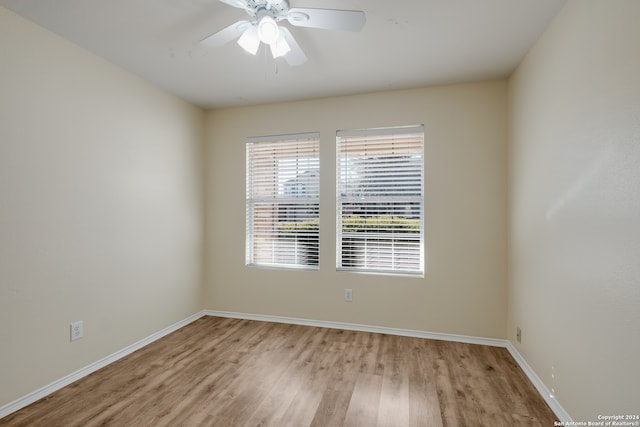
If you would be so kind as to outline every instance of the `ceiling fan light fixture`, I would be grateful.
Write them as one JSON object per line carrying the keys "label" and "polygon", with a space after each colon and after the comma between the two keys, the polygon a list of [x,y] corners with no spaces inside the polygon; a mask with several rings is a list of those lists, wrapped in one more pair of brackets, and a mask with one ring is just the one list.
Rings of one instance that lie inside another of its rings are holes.
{"label": "ceiling fan light fixture", "polygon": [[269,45],[273,58],[283,57],[290,66],[297,66],[306,62],[308,58],[286,25],[278,26],[279,22],[285,20],[294,27],[315,28],[356,32],[361,30],[367,21],[364,11],[314,8],[289,7],[289,0],[219,0],[220,2],[245,11],[249,17],[228,26],[202,39],[200,43],[207,46],[218,47],[234,40],[245,50],[255,56],[262,43]]}
{"label": "ceiling fan light fixture", "polygon": [[264,16],[259,20],[257,31],[259,39],[266,44],[270,45],[276,42],[280,35],[280,31],[278,26],[275,20],[270,16]]}
{"label": "ceiling fan light fixture", "polygon": [[253,55],[256,55],[260,44],[260,39],[258,34],[258,30],[255,26],[251,25],[244,32],[237,42],[244,50]]}

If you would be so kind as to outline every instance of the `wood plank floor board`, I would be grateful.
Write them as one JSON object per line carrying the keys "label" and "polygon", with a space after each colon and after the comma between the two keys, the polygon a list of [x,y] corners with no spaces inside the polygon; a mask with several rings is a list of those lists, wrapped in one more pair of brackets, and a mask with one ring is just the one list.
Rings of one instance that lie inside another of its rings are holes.
{"label": "wood plank floor board", "polygon": [[505,348],[501,348],[371,333],[225,318],[204,317],[1,420],[0,426],[24,427],[219,426],[335,427],[346,426],[446,426],[552,426],[556,418]]}
{"label": "wood plank floor board", "polygon": [[402,345],[406,340],[389,337],[389,339],[383,340],[383,348],[381,352],[383,357],[380,363],[383,366],[380,405],[379,403],[377,425],[381,427],[391,427],[399,425],[410,426],[410,370],[404,365],[416,355]]}
{"label": "wood plank floor board", "polygon": [[[341,352],[339,358],[332,368],[332,373],[327,384],[326,388],[311,425],[316,427],[321,426],[334,426],[343,424],[348,408],[349,403],[361,366],[360,360],[363,353],[363,347],[354,345],[348,346],[344,343],[345,347]],[[347,331],[350,333],[340,335],[339,339],[343,339],[346,336],[351,336],[353,331]]]}
{"label": "wood plank floor board", "polygon": [[376,426],[378,417],[380,399],[382,383],[382,376],[373,374],[359,373],[350,399],[344,421],[342,426],[349,427],[367,427]]}
{"label": "wood plank floor board", "polygon": [[408,376],[409,378],[409,390],[410,426],[425,426],[442,427],[442,417],[440,405],[435,403],[439,402],[436,378],[436,373],[434,368],[435,356],[434,345],[436,341],[429,340],[413,339],[412,353],[416,357],[410,357],[406,362],[409,366]]}
{"label": "wood plank floor board", "polygon": [[308,359],[307,371],[308,375],[300,378],[301,386],[292,402],[282,416],[279,423],[273,424],[284,426],[307,426],[311,425],[327,388],[328,383],[330,379],[328,373],[337,362],[341,354],[339,351],[331,351],[331,346],[327,340],[327,335],[331,330],[318,328],[317,330],[322,339],[318,347],[313,349],[313,356]]}
{"label": "wood plank floor board", "polygon": [[[485,368],[487,375],[486,379],[491,389],[495,394],[494,398],[499,407],[499,412],[508,414],[521,422],[525,419],[529,420],[530,425],[536,425],[534,419],[529,417],[529,412],[525,400],[517,398],[513,390],[518,390],[521,395],[522,392],[533,393],[532,389],[524,390],[517,385],[520,383],[529,385],[528,381],[524,381],[523,378],[517,375],[520,371],[515,363],[510,366],[511,358],[506,358],[501,348],[491,348],[487,360],[488,364]],[[506,375],[494,367],[501,364],[509,366],[511,371],[516,373],[511,375]],[[512,379],[516,379],[515,383]]]}
{"label": "wood plank floor board", "polygon": [[291,404],[302,386],[302,380],[308,372],[308,364],[301,364],[297,361],[287,368],[273,384],[270,390],[265,394],[266,396],[250,417],[245,424],[259,426],[276,425],[276,420],[280,420]]}

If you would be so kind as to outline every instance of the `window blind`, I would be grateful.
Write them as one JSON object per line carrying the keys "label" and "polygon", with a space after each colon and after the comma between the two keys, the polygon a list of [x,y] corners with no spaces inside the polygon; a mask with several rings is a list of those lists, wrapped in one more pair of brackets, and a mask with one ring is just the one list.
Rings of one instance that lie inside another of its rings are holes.
{"label": "window blind", "polygon": [[319,265],[319,133],[314,133],[292,135],[248,138],[246,145],[246,261],[248,265],[317,269]]}
{"label": "window blind", "polygon": [[423,214],[424,164],[424,126],[346,131],[337,131],[337,269],[408,274],[424,274],[424,218]]}

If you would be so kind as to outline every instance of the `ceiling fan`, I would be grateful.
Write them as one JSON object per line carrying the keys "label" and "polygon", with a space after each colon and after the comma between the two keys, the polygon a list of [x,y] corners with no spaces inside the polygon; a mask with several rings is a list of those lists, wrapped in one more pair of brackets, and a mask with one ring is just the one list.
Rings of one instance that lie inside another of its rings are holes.
{"label": "ceiling fan", "polygon": [[261,42],[269,45],[273,58],[283,57],[289,65],[294,66],[303,64],[307,58],[287,27],[278,24],[285,20],[294,26],[336,30],[357,31],[361,30],[366,21],[364,12],[360,11],[311,8],[290,8],[287,0],[218,0],[226,4],[246,11],[250,18],[236,22],[227,27],[204,38],[200,43],[207,46],[217,47],[237,39],[240,46],[246,51],[254,55],[257,53]]}

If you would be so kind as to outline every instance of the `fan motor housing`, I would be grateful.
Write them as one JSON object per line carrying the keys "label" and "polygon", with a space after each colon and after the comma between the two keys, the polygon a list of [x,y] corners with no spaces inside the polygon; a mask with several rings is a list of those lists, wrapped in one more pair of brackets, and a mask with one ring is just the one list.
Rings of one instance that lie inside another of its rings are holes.
{"label": "fan motor housing", "polygon": [[289,8],[288,2],[285,0],[247,0],[247,12],[253,17],[258,20],[265,16],[269,16],[278,21],[279,21],[285,18],[288,12]]}

